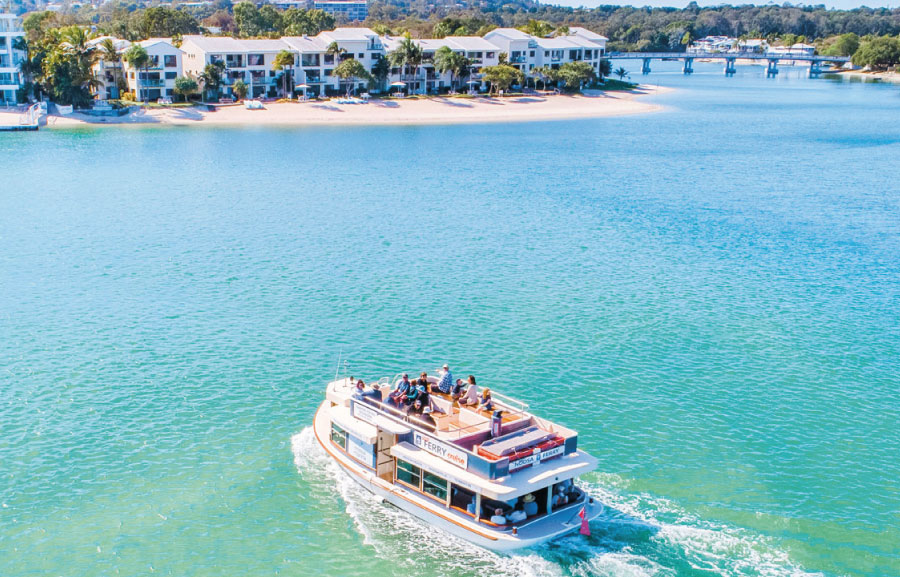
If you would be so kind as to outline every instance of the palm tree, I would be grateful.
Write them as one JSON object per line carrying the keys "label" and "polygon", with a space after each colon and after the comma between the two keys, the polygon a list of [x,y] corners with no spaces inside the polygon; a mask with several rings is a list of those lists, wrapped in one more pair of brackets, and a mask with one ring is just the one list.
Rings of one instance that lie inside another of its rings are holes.
{"label": "palm tree", "polygon": [[333,71],[333,75],[338,77],[341,80],[349,80],[346,95],[349,96],[358,78],[360,78],[371,81],[372,77],[361,62],[355,59],[347,59],[339,64]]}
{"label": "palm tree", "polygon": [[98,47],[101,60],[105,62],[113,65],[114,83],[116,88],[115,93],[118,96],[119,84],[120,62],[121,58],[114,41],[112,38],[107,37],[102,40]]}
{"label": "palm tree", "polygon": [[448,46],[443,46],[435,52],[434,63],[435,69],[442,73],[449,72],[451,76],[451,89],[455,88],[455,80],[460,79],[468,75],[471,64],[469,60],[463,53],[455,52]]}
{"label": "palm tree", "polygon": [[531,74],[535,81],[540,80],[545,91],[547,87],[547,82],[551,75],[549,67],[545,66],[540,66],[542,67],[537,67],[532,70]]}
{"label": "palm tree", "polygon": [[60,39],[59,50],[72,64],[70,70],[72,86],[92,89],[99,83],[94,79],[92,68],[95,56],[94,47],[88,45],[89,35],[83,28],[76,26],[70,26],[60,30]]}
{"label": "palm tree", "polygon": [[248,93],[249,87],[242,79],[238,79],[232,86],[232,90],[234,94],[238,100],[244,100]]}
{"label": "palm tree", "polygon": [[289,73],[292,74],[292,69],[294,65],[294,54],[287,50],[281,50],[276,56],[273,63],[273,69],[277,71],[285,69],[282,75],[282,96],[287,98],[287,77]]}
{"label": "palm tree", "polygon": [[136,87],[138,91],[138,98],[142,100],[146,101],[141,94],[144,82],[141,78],[140,71],[142,69],[146,72],[151,60],[144,47],[139,44],[133,44],[124,54],[124,58],[134,70],[138,71],[136,78]]}
{"label": "palm tree", "polygon": [[623,80],[625,76],[629,75],[628,71],[623,67],[620,67],[614,71],[615,75],[619,76],[620,80]]}
{"label": "palm tree", "polygon": [[202,73],[200,74],[199,79],[203,86],[208,98],[211,91],[215,91],[216,95],[218,95],[218,91],[221,85],[222,75],[226,67],[223,61],[218,61],[206,65]]}
{"label": "palm tree", "polygon": [[401,70],[401,79],[402,81],[404,67],[412,71],[413,80],[417,77],[418,69],[422,64],[424,57],[423,49],[413,40],[407,32],[404,38],[396,49],[388,54],[388,58],[392,66],[398,66]]}
{"label": "palm tree", "polygon": [[336,41],[332,41],[326,48],[325,54],[335,56],[335,63],[338,63],[338,59],[339,59],[347,52],[345,48],[340,47]]}

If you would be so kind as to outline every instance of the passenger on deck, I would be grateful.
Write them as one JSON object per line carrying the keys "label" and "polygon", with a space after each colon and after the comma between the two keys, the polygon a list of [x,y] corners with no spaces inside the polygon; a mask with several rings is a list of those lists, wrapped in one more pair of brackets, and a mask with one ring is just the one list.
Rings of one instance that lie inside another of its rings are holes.
{"label": "passenger on deck", "polygon": [[523,507],[524,511],[528,517],[532,517],[538,513],[538,506],[536,502],[535,498],[533,494],[526,494],[523,499]]}
{"label": "passenger on deck", "polygon": [[390,393],[389,397],[392,403],[398,407],[404,404],[405,399],[412,385],[409,380],[408,375],[404,373],[401,380],[398,384],[396,389]]}
{"label": "passenger on deck", "polygon": [[471,375],[468,378],[468,386],[465,392],[458,401],[460,405],[467,405],[474,406],[478,404],[479,402],[477,387],[475,381],[475,377]]}
{"label": "passenger on deck", "polygon": [[493,403],[491,395],[489,388],[484,388],[481,396],[479,400],[479,409],[485,411],[493,411]]}
{"label": "passenger on deck", "polygon": [[429,388],[429,384],[426,378],[420,378],[417,383],[416,388],[418,392],[418,396],[416,398],[420,399],[425,406],[428,406],[430,403]]}
{"label": "passenger on deck", "polygon": [[432,415],[432,411],[431,407],[427,406],[422,409],[422,414],[417,417],[420,425],[427,429],[431,431],[435,431],[437,427],[437,423]]}
{"label": "passenger on deck", "polygon": [[453,383],[453,377],[448,365],[444,364],[442,368],[441,378],[437,385],[439,391],[444,394],[450,394]]}
{"label": "passenger on deck", "polygon": [[507,519],[503,514],[503,510],[499,508],[494,510],[494,515],[490,517],[490,522],[496,525],[504,525],[507,523]]}
{"label": "passenger on deck", "polygon": [[407,415],[413,417],[418,418],[423,412],[424,406],[421,400],[417,398],[411,405],[407,410]]}
{"label": "passenger on deck", "polygon": [[368,403],[373,404],[380,404],[383,400],[381,391],[379,383],[374,383],[371,389],[362,391],[361,396],[362,400]]}
{"label": "passenger on deck", "polygon": [[458,401],[461,396],[462,396],[465,385],[461,379],[456,379],[455,383],[451,389],[450,394],[453,401]]}
{"label": "passenger on deck", "polygon": [[[352,396],[357,399],[363,399],[363,393],[365,390],[365,382],[361,379],[357,380],[355,385],[355,389]],[[351,384],[353,380],[351,376]]]}

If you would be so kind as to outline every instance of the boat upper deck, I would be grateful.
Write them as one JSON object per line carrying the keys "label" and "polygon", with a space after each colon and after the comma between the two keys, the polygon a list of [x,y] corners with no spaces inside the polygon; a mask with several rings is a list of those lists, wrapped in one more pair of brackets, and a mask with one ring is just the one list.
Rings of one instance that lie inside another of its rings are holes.
{"label": "boat upper deck", "polygon": [[[461,405],[448,395],[436,391],[429,394],[435,424],[426,423],[390,401],[389,395],[397,383],[385,378],[376,383],[379,389],[366,388],[366,395],[359,397],[354,383],[349,378],[330,382],[325,396],[334,404],[346,407],[336,420],[358,430],[360,420],[372,426],[372,433],[378,429],[390,431],[398,435],[397,442],[439,458],[452,466],[464,469],[481,478],[500,479],[518,471],[537,467],[552,459],[570,456],[577,452],[577,432],[531,413],[527,404],[498,393],[493,393],[493,411],[480,410],[477,406]],[[577,465],[569,457],[555,466],[539,466],[542,471],[552,474],[553,470],[578,474],[594,468],[597,460],[579,451]]]}

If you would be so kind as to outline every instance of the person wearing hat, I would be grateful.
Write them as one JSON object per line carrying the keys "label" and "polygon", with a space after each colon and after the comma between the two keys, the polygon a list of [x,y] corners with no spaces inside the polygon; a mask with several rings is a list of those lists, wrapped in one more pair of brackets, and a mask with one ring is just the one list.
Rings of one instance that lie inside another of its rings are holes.
{"label": "person wearing hat", "polygon": [[524,511],[528,517],[532,517],[538,513],[538,507],[533,494],[526,494],[523,499],[523,507]]}
{"label": "person wearing hat", "polygon": [[442,368],[441,375],[440,379],[437,385],[439,391],[444,394],[450,394],[453,384],[453,377],[448,365],[444,364]]}
{"label": "person wearing hat", "polygon": [[433,416],[432,417],[433,409],[429,406],[423,407],[422,414],[418,418],[419,424],[428,430],[432,431],[432,432],[436,430],[437,424]]}

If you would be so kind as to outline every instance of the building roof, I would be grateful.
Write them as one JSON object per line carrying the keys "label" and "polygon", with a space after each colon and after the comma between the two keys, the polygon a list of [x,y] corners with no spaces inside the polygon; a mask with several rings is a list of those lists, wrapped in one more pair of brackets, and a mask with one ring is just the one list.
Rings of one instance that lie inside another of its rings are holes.
{"label": "building roof", "polygon": [[598,41],[607,41],[608,38],[585,28],[581,27],[569,27],[569,34],[585,38],[589,40]]}
{"label": "building roof", "polygon": [[328,44],[321,37],[299,36],[292,36],[290,37],[283,37],[282,40],[292,48],[300,52],[325,52]]}
{"label": "building roof", "polygon": [[451,36],[444,39],[451,48],[469,51],[498,51],[497,46],[481,37],[475,36]]}
{"label": "building roof", "polygon": [[318,35],[332,41],[368,41],[373,37],[379,36],[373,30],[363,27],[343,27],[330,31],[323,31]]}
{"label": "building roof", "polygon": [[146,48],[162,43],[174,47],[174,46],[169,38],[150,38],[145,40],[140,41],[136,42],[143,47]]}
{"label": "building roof", "polygon": [[291,47],[283,39],[237,39],[229,37],[213,37],[194,35],[187,35],[183,37],[183,44],[189,42],[195,45],[206,53],[232,53],[255,52],[277,52]]}
{"label": "building roof", "polygon": [[113,36],[106,35],[91,39],[85,44],[92,47],[98,45],[107,39],[111,39],[117,51],[121,51],[131,46],[131,42],[127,40],[118,38]]}
{"label": "building roof", "polygon": [[493,35],[498,35],[513,40],[530,40],[534,37],[526,33],[514,28],[498,28],[489,32],[486,36]]}

